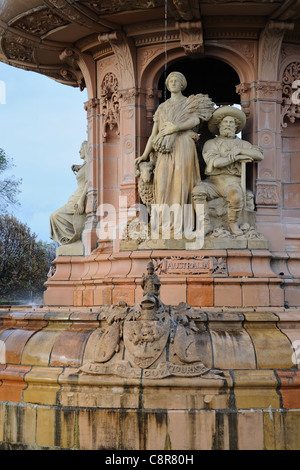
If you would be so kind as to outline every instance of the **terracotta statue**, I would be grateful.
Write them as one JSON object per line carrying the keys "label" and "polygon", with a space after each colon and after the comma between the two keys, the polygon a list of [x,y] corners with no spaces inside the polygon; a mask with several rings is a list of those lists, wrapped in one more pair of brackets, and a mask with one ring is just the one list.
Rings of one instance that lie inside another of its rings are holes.
{"label": "terracotta statue", "polygon": [[231,106],[224,106],[217,109],[214,113],[208,124],[210,132],[218,135],[214,138],[209,140],[204,144],[203,151],[203,157],[206,164],[205,174],[208,175],[206,179],[195,186],[193,190],[193,197],[194,203],[200,203],[204,205],[204,234],[207,235],[212,229],[209,217],[208,202],[220,197],[227,202],[227,209],[228,227],[233,235],[240,235],[243,233],[240,229],[238,223],[239,216],[242,210],[246,205],[247,198],[245,184],[245,164],[248,162],[261,161],[263,158],[263,153],[261,149],[236,136],[244,128],[246,121],[246,117],[243,111]]}
{"label": "terracotta statue", "polygon": [[77,184],[78,186],[76,190],[65,205],[53,212],[50,217],[50,238],[61,245],[70,244],[80,239],[84,226],[86,216],[85,215],[86,196],[88,187],[87,168],[88,142],[84,141],[80,150],[80,158],[84,160],[83,164],[79,165],[72,165],[72,171],[76,174]]}
{"label": "terracotta statue", "polygon": [[147,275],[143,274],[142,278],[142,282],[141,284],[143,289],[144,295],[146,294],[150,294],[154,295],[158,297],[160,293],[160,289],[161,283],[159,278],[154,272],[154,266],[152,262],[149,262],[147,266]]}
{"label": "terracotta statue", "polygon": [[[153,159],[155,165],[153,183],[153,195],[154,203],[160,205],[161,209],[160,215],[160,227],[165,228],[161,224],[168,223],[167,230],[182,232],[183,225],[182,218],[182,212],[176,214],[170,222],[162,217],[163,207],[170,208],[175,205],[183,212],[185,203],[192,205],[191,193],[194,187],[200,180],[200,171],[195,142],[199,137],[193,129],[198,126],[201,120],[209,120],[214,109],[214,105],[208,96],[200,94],[186,97],[181,92],[188,86],[184,75],[178,72],[171,72],[166,79],[166,85],[171,94],[171,98],[159,106],[154,116],[154,123],[151,135],[147,143],[143,154],[135,162],[136,169],[139,175],[141,162]],[[185,225],[193,230],[194,222],[194,216],[191,212],[185,220]]]}

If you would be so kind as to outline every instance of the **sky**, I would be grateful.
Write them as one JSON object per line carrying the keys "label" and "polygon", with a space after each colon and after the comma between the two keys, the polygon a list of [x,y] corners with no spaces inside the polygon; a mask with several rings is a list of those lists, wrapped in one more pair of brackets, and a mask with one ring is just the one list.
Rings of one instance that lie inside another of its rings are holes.
{"label": "sky", "polygon": [[72,164],[80,164],[79,152],[82,142],[87,139],[87,122],[84,104],[87,100],[86,89],[81,93],[79,89],[60,84],[49,78],[33,72],[26,71],[4,64],[0,62],[0,146],[13,161],[15,167],[4,175],[13,174],[17,179],[22,178],[21,191],[19,198],[20,205],[15,207],[9,207],[8,212],[12,214],[22,222],[27,223],[33,233],[37,234],[37,239],[49,243],[49,217],[52,212],[65,204],[76,188],[76,179],[71,169]]}

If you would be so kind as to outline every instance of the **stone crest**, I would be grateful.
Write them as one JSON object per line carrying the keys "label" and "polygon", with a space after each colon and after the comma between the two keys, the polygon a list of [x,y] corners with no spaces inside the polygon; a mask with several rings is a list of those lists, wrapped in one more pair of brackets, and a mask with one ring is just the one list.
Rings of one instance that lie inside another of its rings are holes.
{"label": "stone crest", "polygon": [[128,306],[124,301],[109,307],[103,312],[102,317],[108,323],[95,349],[94,360],[83,365],[78,372],[82,374],[107,375],[113,375],[136,378],[142,377],[159,379],[170,376],[201,376],[208,378],[220,379],[223,372],[210,369],[204,365],[198,352],[197,345],[200,333],[195,322],[195,318],[201,318],[201,313],[184,303],[174,307],[164,305],[159,298],[160,280],[154,272],[154,267],[151,261],[147,267],[147,274],[143,275],[142,283],[144,295],[140,303]]}

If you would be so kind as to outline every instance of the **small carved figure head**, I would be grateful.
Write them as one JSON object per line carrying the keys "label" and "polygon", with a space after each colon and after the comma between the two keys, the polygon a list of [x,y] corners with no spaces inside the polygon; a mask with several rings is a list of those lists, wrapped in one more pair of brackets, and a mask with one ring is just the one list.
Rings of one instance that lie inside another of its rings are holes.
{"label": "small carved figure head", "polygon": [[80,158],[84,160],[87,158],[88,152],[88,142],[86,141],[84,141],[81,146],[80,151]]}
{"label": "small carved figure head", "polygon": [[176,77],[181,83],[181,91],[185,90],[187,86],[187,81],[185,77],[182,73],[174,71],[169,74],[166,80],[166,85],[168,90],[170,91],[169,88],[169,83],[171,78]]}
{"label": "small carved figure head", "polygon": [[153,274],[154,272],[154,266],[153,262],[149,262],[147,265],[147,270],[149,274]]}

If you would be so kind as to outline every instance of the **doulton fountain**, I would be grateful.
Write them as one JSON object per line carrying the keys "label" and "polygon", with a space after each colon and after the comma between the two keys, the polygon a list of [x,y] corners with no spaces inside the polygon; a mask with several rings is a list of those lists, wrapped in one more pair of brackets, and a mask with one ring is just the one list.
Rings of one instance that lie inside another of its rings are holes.
{"label": "doulton fountain", "polygon": [[58,242],[57,255],[50,270],[42,308],[13,308],[0,311],[0,448],[43,449],[195,450],[214,449],[299,449],[299,382],[300,230],[300,140],[299,136],[300,20],[298,1],[156,0],[110,0],[32,0],[0,2],[0,61],[40,73],[65,85],[87,90],[87,138],[80,148],[81,162],[74,162],[74,194],[50,216],[51,237]]}

